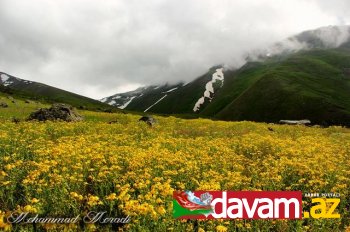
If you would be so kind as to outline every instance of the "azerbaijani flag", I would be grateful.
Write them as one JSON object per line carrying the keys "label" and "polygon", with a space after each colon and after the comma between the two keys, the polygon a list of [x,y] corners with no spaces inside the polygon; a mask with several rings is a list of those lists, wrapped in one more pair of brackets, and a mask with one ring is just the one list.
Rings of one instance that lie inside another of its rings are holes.
{"label": "azerbaijani flag", "polygon": [[212,208],[210,204],[209,205],[204,203],[197,197],[191,192],[189,191],[183,192],[185,191],[175,191],[173,195],[174,200],[173,201],[173,216],[176,218],[184,216],[193,215],[207,215],[213,212]]}

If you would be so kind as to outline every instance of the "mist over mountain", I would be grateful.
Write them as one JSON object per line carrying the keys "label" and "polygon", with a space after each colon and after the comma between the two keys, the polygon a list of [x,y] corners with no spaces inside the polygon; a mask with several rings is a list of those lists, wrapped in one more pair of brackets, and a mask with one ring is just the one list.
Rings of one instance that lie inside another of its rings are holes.
{"label": "mist over mountain", "polygon": [[350,9],[350,3],[346,0],[327,1],[323,0],[297,0],[291,1],[257,0],[236,1],[218,0],[165,1],[153,0],[146,1],[110,0],[101,1],[91,0],[63,0],[57,1],[35,0],[28,1],[16,0],[1,0],[0,5],[0,51],[0,70],[25,79],[40,82],[86,96],[98,99],[120,92],[126,92],[142,86],[151,85],[173,84],[190,81],[206,72],[213,65],[226,64],[233,68],[242,67],[248,52],[259,49],[266,49],[271,45],[293,34],[327,25],[345,25],[350,23],[350,17],[346,9]]}
{"label": "mist over mountain", "polygon": [[295,52],[302,50],[319,49],[336,48],[349,41],[350,37],[350,26],[346,25],[341,26],[329,26],[323,27],[313,30],[309,30],[287,38],[281,41],[272,44],[266,47],[247,52],[246,59],[248,61],[256,61],[264,59],[264,58],[276,55],[287,54]]}
{"label": "mist over mountain", "polygon": [[350,80],[348,72],[350,68],[350,26],[329,26],[314,30],[306,31],[262,49],[248,52],[241,67],[233,68],[227,65],[214,66],[205,74],[187,83],[169,84],[147,86],[130,92],[117,94],[104,98],[103,102],[116,106],[123,109],[146,112],[165,114],[189,114],[226,120],[246,120],[272,122],[276,122],[282,119],[300,119],[307,118],[318,124],[327,125],[331,124],[350,125]]}

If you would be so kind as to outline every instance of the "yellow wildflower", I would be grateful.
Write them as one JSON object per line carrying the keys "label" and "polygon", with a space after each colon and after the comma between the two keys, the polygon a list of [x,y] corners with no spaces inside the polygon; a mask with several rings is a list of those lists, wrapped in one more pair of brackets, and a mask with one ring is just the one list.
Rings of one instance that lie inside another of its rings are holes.
{"label": "yellow wildflower", "polygon": [[216,231],[219,232],[226,232],[228,230],[227,227],[221,225],[217,225],[219,226],[216,226]]}
{"label": "yellow wildflower", "polygon": [[116,193],[113,193],[109,195],[105,198],[108,200],[112,201],[117,199],[117,197]]}

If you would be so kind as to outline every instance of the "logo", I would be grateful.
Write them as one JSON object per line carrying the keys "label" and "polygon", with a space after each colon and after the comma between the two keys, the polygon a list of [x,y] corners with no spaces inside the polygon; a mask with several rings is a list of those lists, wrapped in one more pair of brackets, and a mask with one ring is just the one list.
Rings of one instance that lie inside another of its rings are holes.
{"label": "logo", "polygon": [[182,219],[302,219],[302,195],[301,191],[206,191],[196,191],[194,192],[186,191],[184,192],[174,192],[173,197],[173,214],[175,218]]}
{"label": "logo", "polygon": [[303,212],[303,217],[306,218],[340,218],[340,214],[336,212],[336,210],[340,203],[340,194],[336,193],[305,193],[303,197],[310,198],[311,201],[308,206],[309,210]]}

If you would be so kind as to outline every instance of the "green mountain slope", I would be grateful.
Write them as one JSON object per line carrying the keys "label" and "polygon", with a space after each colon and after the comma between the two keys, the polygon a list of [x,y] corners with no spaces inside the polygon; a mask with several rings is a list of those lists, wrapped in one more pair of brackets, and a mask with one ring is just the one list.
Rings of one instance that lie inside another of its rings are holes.
{"label": "green mountain slope", "polygon": [[[157,113],[183,114],[194,114],[193,110],[194,106],[200,97],[202,97],[205,90],[206,85],[212,78],[212,76],[216,69],[220,67],[216,66],[210,69],[207,73],[199,77],[193,81],[185,85],[170,93],[161,101],[151,108],[152,112]],[[204,107],[209,104],[206,101],[203,106]],[[214,91],[219,89],[214,87]]]}
{"label": "green mountain slope", "polygon": [[[281,119],[301,119],[306,118],[317,124],[333,124],[350,125],[350,78],[346,71],[350,66],[350,52],[346,43],[343,47],[336,49],[304,51],[291,55],[285,59],[281,60],[277,59],[275,61],[271,60],[255,65],[251,63],[251,67],[245,67],[232,78],[232,82],[230,86],[226,86],[227,91],[221,93],[203,113],[204,114],[211,115],[219,119],[230,120],[246,120],[275,122]],[[233,99],[228,105],[223,108],[218,107],[225,96],[229,96]]]}
{"label": "green mountain slope", "polygon": [[137,97],[130,103],[126,109],[142,111],[152,106],[147,112],[163,114],[179,114],[196,115],[200,117],[209,117],[224,120],[244,120],[274,122],[284,119],[296,120],[301,119],[310,119],[314,124],[329,125],[343,125],[350,126],[350,43],[346,43],[336,49],[318,48],[296,52],[285,53],[265,58],[258,62],[249,62],[238,70],[224,70],[224,84],[220,87],[213,85],[214,89],[211,102],[208,97],[197,113],[193,111],[194,106],[205,90],[207,84],[211,79],[217,67],[213,67],[204,75],[185,85],[176,85],[174,91],[165,91],[175,86],[150,87],[139,91]]}
{"label": "green mountain slope", "polygon": [[0,92],[6,93],[15,97],[15,98],[30,99],[42,102],[49,103],[59,102],[60,103],[66,103],[76,107],[84,108],[92,110],[111,110],[115,108],[99,101],[70,92],[50,86],[40,83],[21,79],[2,72],[0,72]]}

